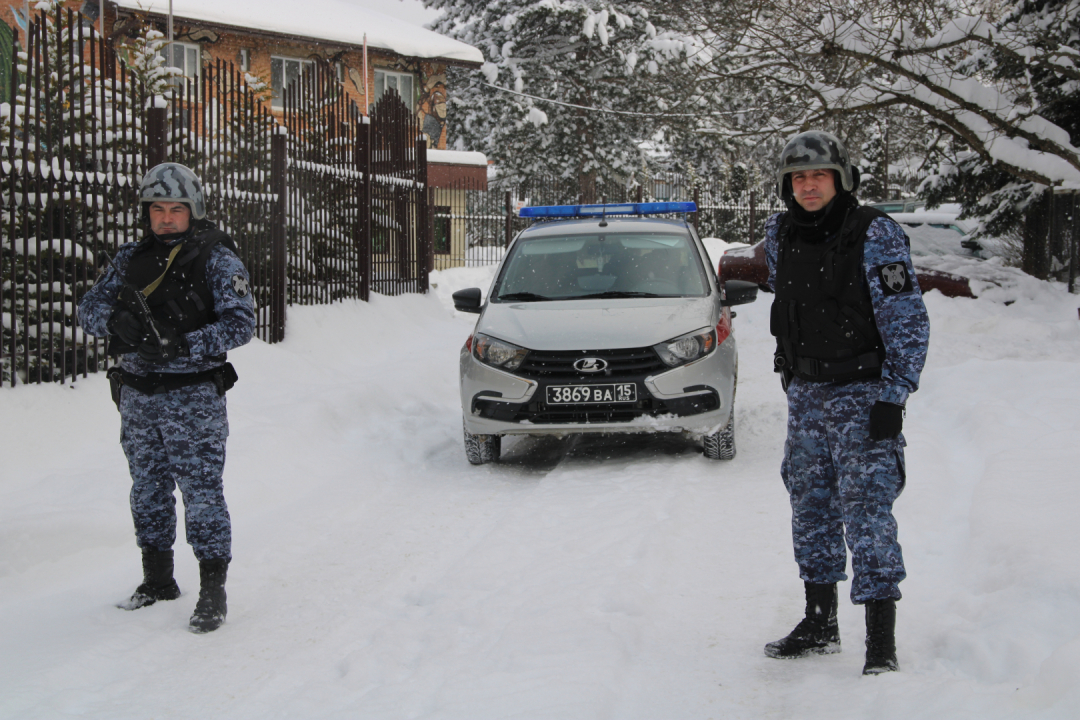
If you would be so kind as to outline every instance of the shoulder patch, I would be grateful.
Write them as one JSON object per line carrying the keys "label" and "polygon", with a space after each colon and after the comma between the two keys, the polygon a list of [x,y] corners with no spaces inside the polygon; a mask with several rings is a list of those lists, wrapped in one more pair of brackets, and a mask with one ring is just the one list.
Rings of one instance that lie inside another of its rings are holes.
{"label": "shoulder patch", "polygon": [[878,266],[877,270],[883,291],[886,296],[901,294],[914,291],[912,280],[905,264],[900,262]]}
{"label": "shoulder patch", "polygon": [[232,288],[237,295],[242,298],[247,296],[249,292],[249,284],[248,280],[239,274],[234,274],[231,280]]}

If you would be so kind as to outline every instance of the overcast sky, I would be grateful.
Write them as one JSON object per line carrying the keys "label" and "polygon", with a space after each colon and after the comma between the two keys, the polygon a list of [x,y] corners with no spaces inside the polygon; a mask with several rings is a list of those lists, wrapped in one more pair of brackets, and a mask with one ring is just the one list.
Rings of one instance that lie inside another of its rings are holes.
{"label": "overcast sky", "polygon": [[421,0],[345,0],[362,7],[378,11],[410,22],[421,26],[425,26],[434,20],[439,15],[438,11],[426,9]]}

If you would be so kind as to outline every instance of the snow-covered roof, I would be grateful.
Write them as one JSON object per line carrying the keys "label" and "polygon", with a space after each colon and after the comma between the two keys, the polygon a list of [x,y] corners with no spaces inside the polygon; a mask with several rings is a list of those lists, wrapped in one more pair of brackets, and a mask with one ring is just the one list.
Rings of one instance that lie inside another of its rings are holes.
{"label": "snow-covered roof", "polygon": [[[244,29],[360,46],[366,33],[369,48],[385,49],[406,57],[483,63],[483,55],[477,48],[385,14],[358,6],[345,0],[305,0],[301,3],[259,0],[172,0],[173,17]],[[128,10],[168,15],[169,0],[113,0],[118,7]]]}
{"label": "snow-covered roof", "polygon": [[481,166],[486,167],[488,163],[486,156],[482,152],[428,149],[427,154],[427,159],[429,163],[456,165]]}

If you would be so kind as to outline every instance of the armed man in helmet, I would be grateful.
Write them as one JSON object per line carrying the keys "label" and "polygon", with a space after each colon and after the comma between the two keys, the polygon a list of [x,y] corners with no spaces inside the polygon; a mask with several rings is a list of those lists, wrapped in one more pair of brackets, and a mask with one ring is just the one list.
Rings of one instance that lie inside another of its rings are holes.
{"label": "armed man in helmet", "polygon": [[783,148],[777,173],[778,191],[789,209],[767,220],[765,242],[770,287],[775,291],[770,327],[778,342],[774,361],[788,398],[788,429],[781,475],[791,498],[794,553],[805,586],[806,616],[788,636],[765,646],[766,655],[779,659],[840,652],[837,620],[838,582],[847,579],[845,537],[852,556],[851,601],[865,606],[866,648],[864,675],[898,670],[895,646],[895,602],[902,597],[898,585],[906,576],[892,505],[905,485],[902,426],[908,394],[916,391],[927,352],[930,325],[910,256],[909,240],[898,224],[876,209],[860,206],[855,198],[859,177],[842,142],[828,132],[812,131],[797,135]]}
{"label": "armed man in helmet", "polygon": [[187,166],[166,162],[147,171],[140,188],[141,213],[148,230],[142,240],[121,246],[109,267],[79,302],[80,325],[90,334],[108,337],[110,354],[120,357],[119,365],[108,372],[114,398],[121,415],[121,441],[133,479],[130,501],[138,546],[142,549],[143,581],[121,608],[132,610],[181,596],[173,574],[173,549],[176,531],[175,490],[178,485],[184,500],[186,536],[199,562],[201,588],[189,629],[198,633],[216,630],[226,617],[225,578],[231,555],[231,521],[223,493],[222,477],[228,432],[225,393],[237,379],[226,352],[250,342],[256,322],[248,275],[231,239],[207,220],[202,182]]}

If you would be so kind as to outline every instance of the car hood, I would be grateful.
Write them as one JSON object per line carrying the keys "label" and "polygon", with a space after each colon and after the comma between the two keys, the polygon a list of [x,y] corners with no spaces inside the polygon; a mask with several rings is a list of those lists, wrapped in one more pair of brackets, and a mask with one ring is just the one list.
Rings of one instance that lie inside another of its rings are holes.
{"label": "car hood", "polygon": [[489,303],[476,330],[531,350],[598,350],[649,346],[715,324],[715,300],[710,297],[696,298],[677,298],[557,301],[522,303]]}

